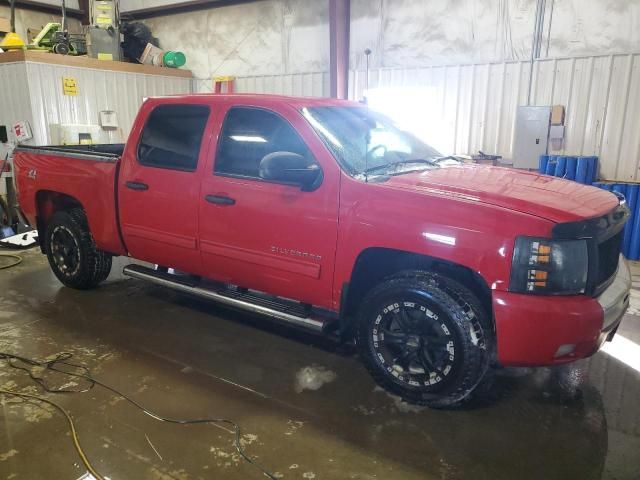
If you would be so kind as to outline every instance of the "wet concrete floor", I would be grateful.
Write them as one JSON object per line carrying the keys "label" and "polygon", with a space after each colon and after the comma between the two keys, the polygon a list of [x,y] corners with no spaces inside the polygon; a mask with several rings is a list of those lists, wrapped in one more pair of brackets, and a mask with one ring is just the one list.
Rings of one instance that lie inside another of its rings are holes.
{"label": "wet concrete floor", "polygon": [[[640,291],[633,293],[632,307],[619,332],[624,344],[613,343],[621,350],[636,352],[635,362],[603,352],[567,367],[550,369],[510,369],[499,372],[493,396],[477,406],[459,411],[437,411],[407,405],[376,387],[350,348],[338,347],[330,341],[274,325],[267,320],[229,310],[132,279],[123,279],[118,273],[126,260],[119,260],[108,282],[97,290],[82,292],[62,287],[49,270],[46,259],[35,250],[21,253],[25,262],[9,270],[0,270],[0,350],[30,357],[44,358],[62,351],[71,352],[99,378],[163,415],[178,417],[226,417],[240,423],[246,449],[280,479],[549,479],[640,479],[640,373],[637,365],[640,340]],[[234,450],[230,432],[210,425],[179,426],[155,421],[111,393],[97,387],[87,393],[46,396],[62,404],[76,420],[82,445],[101,474],[112,480],[260,479],[262,474],[242,460]],[[0,479],[90,479],[76,454],[64,420],[53,408],[0,396]],[[0,387],[36,394],[38,390],[25,374],[0,363]]]}

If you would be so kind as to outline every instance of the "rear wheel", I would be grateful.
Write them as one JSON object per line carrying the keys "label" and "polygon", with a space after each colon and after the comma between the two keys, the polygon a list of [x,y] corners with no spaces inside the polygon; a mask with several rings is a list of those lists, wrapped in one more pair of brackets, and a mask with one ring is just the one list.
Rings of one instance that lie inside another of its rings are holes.
{"label": "rear wheel", "polygon": [[78,289],[87,289],[94,288],[108,277],[112,264],[112,256],[97,249],[89,228],[85,213],[82,209],[78,208],[67,211],[60,211],[54,214],[47,227],[46,236],[46,248],[48,260],[54,274],[64,285]]}
{"label": "rear wheel", "polygon": [[490,338],[486,313],[475,295],[457,282],[436,273],[413,271],[399,274],[388,279],[376,287],[365,297],[361,308],[357,334],[358,347],[365,364],[376,381],[384,388],[410,402],[437,407],[451,407],[464,402],[482,379],[487,370],[490,358]]}

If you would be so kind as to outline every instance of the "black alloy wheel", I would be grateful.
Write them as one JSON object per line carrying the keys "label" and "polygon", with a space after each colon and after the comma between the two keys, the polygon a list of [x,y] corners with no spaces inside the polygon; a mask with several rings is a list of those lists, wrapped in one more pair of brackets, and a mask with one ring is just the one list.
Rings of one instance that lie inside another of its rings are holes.
{"label": "black alloy wheel", "polygon": [[360,354],[367,368],[379,385],[409,402],[439,408],[456,406],[466,401],[483,378],[489,366],[493,344],[489,318],[477,297],[467,288],[455,281],[437,273],[422,271],[408,271],[388,278],[370,291],[363,299],[358,322],[357,341]]}
{"label": "black alloy wheel", "polygon": [[64,285],[78,289],[88,289],[93,288],[106,279],[111,271],[112,261],[112,255],[98,250],[89,228],[85,212],[80,207],[69,210],[56,212],[51,218],[47,226],[44,244],[50,266],[55,275]]}

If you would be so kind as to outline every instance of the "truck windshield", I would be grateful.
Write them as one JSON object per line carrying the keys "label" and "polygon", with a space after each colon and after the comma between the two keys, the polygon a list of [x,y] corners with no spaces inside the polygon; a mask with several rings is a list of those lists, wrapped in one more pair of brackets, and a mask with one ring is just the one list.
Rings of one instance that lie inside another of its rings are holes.
{"label": "truck windshield", "polygon": [[343,168],[352,175],[357,176],[400,174],[420,169],[439,168],[436,160],[442,157],[440,153],[420,140],[416,136],[397,127],[390,118],[364,107],[341,107],[339,106],[302,108],[302,114],[327,145]]}

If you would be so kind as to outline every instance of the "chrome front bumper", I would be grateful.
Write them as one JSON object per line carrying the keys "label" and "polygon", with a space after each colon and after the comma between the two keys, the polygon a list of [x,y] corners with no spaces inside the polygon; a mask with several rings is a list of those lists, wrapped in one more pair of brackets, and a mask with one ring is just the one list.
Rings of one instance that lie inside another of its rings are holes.
{"label": "chrome front bumper", "polygon": [[602,307],[604,315],[602,331],[609,332],[615,328],[625,313],[629,305],[630,290],[632,282],[629,267],[625,258],[621,255],[619,261],[618,269],[613,283],[596,299]]}

